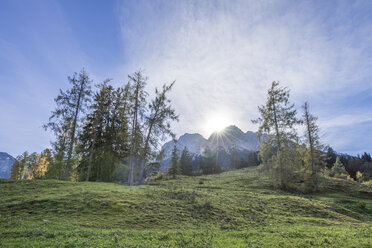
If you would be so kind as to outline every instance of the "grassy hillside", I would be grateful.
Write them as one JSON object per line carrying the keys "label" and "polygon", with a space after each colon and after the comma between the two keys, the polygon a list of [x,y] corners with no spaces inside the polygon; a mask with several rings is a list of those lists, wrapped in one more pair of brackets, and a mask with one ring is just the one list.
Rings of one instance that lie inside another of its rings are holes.
{"label": "grassy hillside", "polygon": [[326,193],[307,195],[300,195],[285,193],[271,189],[264,177],[257,177],[255,168],[202,177],[186,177],[176,180],[158,180],[147,186],[131,187],[108,183],[81,182],[77,183],[48,180],[20,181],[0,180],[0,247],[192,247],[372,247],[372,201],[371,188],[359,186],[355,183],[338,180],[323,181]]}

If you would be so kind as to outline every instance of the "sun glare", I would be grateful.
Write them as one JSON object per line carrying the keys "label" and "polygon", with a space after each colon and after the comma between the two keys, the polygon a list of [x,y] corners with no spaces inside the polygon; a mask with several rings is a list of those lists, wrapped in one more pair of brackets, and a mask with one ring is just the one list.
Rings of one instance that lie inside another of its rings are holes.
{"label": "sun glare", "polygon": [[208,117],[205,122],[204,127],[205,132],[209,134],[208,135],[214,132],[219,132],[223,129],[229,125],[231,125],[230,121],[227,115],[221,114],[213,114]]}

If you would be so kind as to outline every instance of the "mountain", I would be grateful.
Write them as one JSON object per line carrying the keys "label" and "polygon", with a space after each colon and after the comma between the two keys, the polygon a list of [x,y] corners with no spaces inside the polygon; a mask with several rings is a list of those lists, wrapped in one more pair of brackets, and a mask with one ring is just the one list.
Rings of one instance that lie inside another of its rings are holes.
{"label": "mountain", "polygon": [[12,167],[15,160],[12,156],[7,153],[3,152],[0,152],[0,178],[9,178],[10,176],[10,172]]}
{"label": "mountain", "polygon": [[[231,151],[238,151],[246,154],[254,151],[258,151],[259,147],[259,139],[256,133],[249,131],[245,133],[240,129],[234,125],[231,125],[219,132],[214,132],[207,140],[201,135],[197,133],[192,134],[186,133],[184,135],[180,136],[176,143],[179,155],[181,155],[183,148],[187,147],[188,151],[195,157],[202,154],[207,146],[212,150],[216,150],[223,151],[225,155],[224,160],[222,164],[223,167],[227,167],[229,159],[226,155],[231,154]],[[165,154],[164,160],[161,162],[161,166],[160,170],[163,171],[167,170],[168,165],[169,165],[172,152],[174,145],[174,141],[169,141],[163,145],[162,149],[164,150]]]}
{"label": "mountain", "polygon": [[[195,154],[202,154],[205,148],[208,144],[208,140],[207,140],[201,135],[197,133],[192,134],[186,133],[184,135],[180,136],[180,137],[177,141],[176,146],[180,154],[184,148],[186,146],[190,153]],[[172,141],[165,143],[162,148],[165,152],[165,158],[167,158],[171,157],[171,154],[174,146],[174,142],[172,139]]]}
{"label": "mountain", "polygon": [[[208,144],[208,140],[206,139],[201,135],[197,133],[192,134],[186,133],[184,135],[180,136],[176,143],[176,148],[177,146],[179,156],[180,156],[185,146],[186,147],[192,155],[201,155]],[[170,162],[172,152],[174,145],[175,144],[173,140],[166,143],[162,146],[162,150],[164,150],[164,158],[162,162],[161,163],[160,171],[166,171]]]}
{"label": "mountain", "polygon": [[220,132],[215,132],[208,138],[210,148],[215,149],[219,147],[223,147],[227,152],[233,149],[240,150],[254,151],[258,151],[259,147],[259,139],[256,133],[249,131],[245,133],[236,126],[232,125],[227,127]]}

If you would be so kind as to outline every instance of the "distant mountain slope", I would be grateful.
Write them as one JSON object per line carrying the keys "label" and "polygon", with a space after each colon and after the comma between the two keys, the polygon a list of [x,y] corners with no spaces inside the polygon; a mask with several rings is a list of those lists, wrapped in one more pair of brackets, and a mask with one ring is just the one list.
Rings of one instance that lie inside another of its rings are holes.
{"label": "distant mountain slope", "polygon": [[227,127],[223,131],[214,133],[208,138],[210,148],[215,149],[219,147],[223,147],[226,151],[230,151],[232,149],[252,151],[257,151],[259,148],[259,139],[256,133],[249,131],[245,133],[236,126],[232,125]]}
{"label": "distant mountain slope", "polygon": [[[207,140],[201,135],[197,133],[192,134],[186,133],[184,135],[180,136],[176,143],[179,155],[181,154],[183,149],[186,147],[193,156],[202,155],[204,151],[207,146],[213,150],[220,149],[224,150],[226,154],[230,154],[232,150],[235,150],[248,153],[254,151],[258,151],[259,147],[259,139],[256,133],[249,131],[245,133],[240,129],[233,125],[227,127],[221,131],[213,133]],[[170,141],[165,143],[162,148],[165,152],[165,157],[161,164],[161,171],[165,171],[169,164],[171,155],[174,145],[174,141]],[[226,163],[224,163],[223,167],[227,167]]]}
{"label": "distant mountain slope", "polygon": [[[180,137],[177,141],[176,146],[180,154],[184,148],[186,146],[190,153],[195,154],[202,154],[205,148],[208,144],[208,140],[206,139],[201,135],[197,133],[192,134],[186,133],[184,135],[180,136]],[[167,158],[171,157],[171,155],[174,145],[174,141],[170,141],[166,143],[165,143],[162,148],[165,152],[165,158]]]}
{"label": "distant mountain slope", "polygon": [[12,156],[7,153],[3,152],[0,152],[0,178],[9,178],[10,176],[10,172],[12,167],[15,160]]}

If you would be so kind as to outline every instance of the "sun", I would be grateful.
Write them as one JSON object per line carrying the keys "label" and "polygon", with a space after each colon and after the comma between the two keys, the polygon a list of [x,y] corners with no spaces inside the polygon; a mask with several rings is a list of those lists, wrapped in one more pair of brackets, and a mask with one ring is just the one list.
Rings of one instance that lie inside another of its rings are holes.
{"label": "sun", "polygon": [[214,132],[219,132],[229,125],[231,125],[230,119],[229,119],[228,115],[220,113],[214,113],[216,114],[212,114],[208,115],[204,123],[204,127],[203,128],[205,132],[209,135]]}

